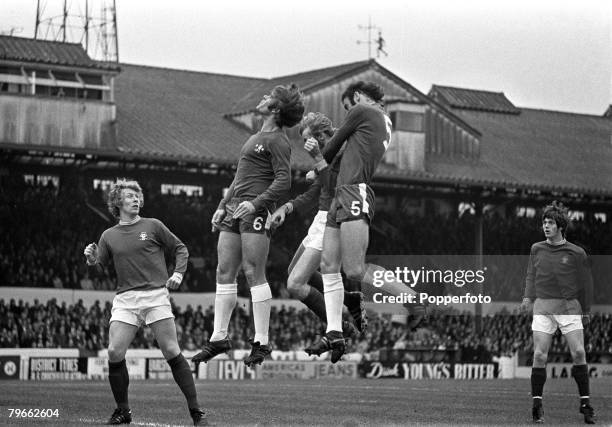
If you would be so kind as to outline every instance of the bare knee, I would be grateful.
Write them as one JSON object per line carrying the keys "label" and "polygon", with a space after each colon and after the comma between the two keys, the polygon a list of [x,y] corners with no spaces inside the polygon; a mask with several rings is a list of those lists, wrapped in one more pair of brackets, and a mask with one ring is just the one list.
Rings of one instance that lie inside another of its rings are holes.
{"label": "bare knee", "polygon": [[217,282],[223,284],[232,283],[235,281],[235,277],[231,277],[236,275],[232,269],[225,265],[219,264],[217,267],[216,273],[217,277]]}
{"label": "bare knee", "polygon": [[164,343],[163,346],[160,342],[160,351],[161,349],[163,355],[166,360],[170,360],[174,358],[180,353],[180,349],[177,342],[167,342],[169,343]]}
{"label": "bare knee", "polygon": [[343,266],[346,277],[350,280],[357,281],[361,281],[365,274],[365,267],[362,263],[354,265],[345,265]]}
{"label": "bare knee", "polygon": [[548,353],[542,351],[538,349],[534,349],[534,357],[533,366],[536,367],[544,367],[546,364],[548,356]]}
{"label": "bare knee", "polygon": [[108,349],[108,355],[109,361],[114,363],[122,361],[125,357],[125,356],[127,349],[122,349],[118,348],[111,343],[110,342]]}
{"label": "bare knee", "polygon": [[247,281],[247,283],[251,286],[253,286],[257,284],[257,267],[255,263],[249,261],[245,261],[244,263],[243,261],[243,272]]}
{"label": "bare knee", "polygon": [[340,272],[340,263],[337,262],[324,256],[323,256],[320,263],[320,269],[322,274],[327,274]]}
{"label": "bare knee", "polygon": [[290,274],[287,281],[287,289],[292,298],[303,299],[308,295],[308,286],[305,281],[303,277],[299,277],[299,275],[294,274]]}
{"label": "bare knee", "polygon": [[586,353],[584,347],[579,347],[572,351],[571,354],[572,358],[575,365],[585,364],[586,362]]}

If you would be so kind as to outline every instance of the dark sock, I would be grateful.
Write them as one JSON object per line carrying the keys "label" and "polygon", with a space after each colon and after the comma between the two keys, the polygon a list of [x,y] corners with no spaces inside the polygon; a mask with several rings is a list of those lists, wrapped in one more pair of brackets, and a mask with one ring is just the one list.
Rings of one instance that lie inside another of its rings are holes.
{"label": "dark sock", "polygon": [[324,292],[323,287],[323,282],[321,273],[317,271],[315,271],[311,276],[308,281],[308,284],[315,289],[322,293]]}
{"label": "dark sock", "polygon": [[326,316],[325,302],[323,294],[318,290],[310,286],[308,295],[301,301],[314,313],[322,322],[327,323]]}
{"label": "dark sock", "polygon": [[585,404],[589,404],[589,382],[588,369],[586,364],[582,365],[574,365],[571,370],[572,375],[574,378],[577,384],[580,397],[580,401],[581,405]]}
{"label": "dark sock", "polygon": [[182,354],[180,354],[175,357],[167,361],[171,368],[174,379],[185,396],[190,409],[198,409],[199,407],[196,389],[191,369],[188,363]]}
{"label": "dark sock", "polygon": [[542,404],[542,398],[544,385],[546,381],[546,368],[532,368],[531,379],[531,385],[533,401],[534,406],[538,406]]}
{"label": "dark sock", "polygon": [[109,362],[109,380],[112,392],[118,408],[129,409],[128,398],[129,377],[125,359],[119,362]]}

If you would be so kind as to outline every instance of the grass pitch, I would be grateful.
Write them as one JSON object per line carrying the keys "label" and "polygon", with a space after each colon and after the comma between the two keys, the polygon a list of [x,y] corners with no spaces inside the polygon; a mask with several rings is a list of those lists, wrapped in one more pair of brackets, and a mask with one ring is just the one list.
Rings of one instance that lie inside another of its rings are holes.
{"label": "grass pitch", "polygon": [[[528,379],[502,380],[348,380],[253,380],[233,381],[201,380],[196,383],[202,407],[207,411],[210,425],[326,425],[337,426],[436,425],[531,425],[530,383]],[[114,403],[108,382],[100,381],[2,381],[0,385],[0,425],[99,425],[106,421],[114,409]],[[130,403],[133,414],[133,426],[191,425],[184,397],[173,381],[132,381],[130,388]],[[544,397],[545,419],[547,425],[583,425],[583,418],[578,412],[577,387],[572,379],[558,379],[547,379]],[[612,425],[612,378],[598,378],[591,381],[591,394],[599,425]],[[9,418],[9,408],[34,409],[58,409],[58,418]]]}

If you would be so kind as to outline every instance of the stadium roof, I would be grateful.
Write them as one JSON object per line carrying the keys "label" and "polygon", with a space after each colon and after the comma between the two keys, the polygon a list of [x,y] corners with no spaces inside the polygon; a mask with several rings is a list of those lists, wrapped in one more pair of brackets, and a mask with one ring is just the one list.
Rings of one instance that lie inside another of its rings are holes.
{"label": "stadium roof", "polygon": [[238,125],[224,116],[235,102],[258,86],[262,79],[134,65],[122,64],[122,71],[115,82],[115,96],[117,108],[118,148],[121,152],[148,157],[184,159],[229,163],[235,163],[242,144],[250,134],[246,128]]}
{"label": "stadium roof", "polygon": [[307,91],[319,85],[323,85],[348,74],[353,74],[360,70],[366,69],[371,65],[371,60],[366,60],[335,66],[284,76],[264,80],[248,94],[239,100],[228,113],[232,115],[252,111],[262,96],[268,93],[273,86],[294,83],[298,85],[302,91]]}
{"label": "stadium roof", "polygon": [[52,65],[104,69],[117,71],[119,68],[117,64],[97,61],[91,59],[81,44],[75,43],[67,43],[32,39],[12,36],[0,35],[0,60],[16,61],[37,64],[48,64]]}
{"label": "stadium roof", "polygon": [[428,95],[450,107],[477,110],[515,114],[519,114],[520,110],[515,107],[507,98],[503,92],[493,92],[481,90],[465,89],[445,86],[433,85]]}
{"label": "stadium roof", "polygon": [[500,188],[529,189],[547,191],[612,196],[612,148],[611,139],[612,123],[603,117],[532,109],[520,109],[520,115],[479,112],[468,110],[455,112],[482,132],[480,159],[476,162],[461,162],[445,156],[429,156],[425,172],[404,173],[398,170],[386,169],[379,170],[379,175],[443,184],[455,184],[475,185]]}

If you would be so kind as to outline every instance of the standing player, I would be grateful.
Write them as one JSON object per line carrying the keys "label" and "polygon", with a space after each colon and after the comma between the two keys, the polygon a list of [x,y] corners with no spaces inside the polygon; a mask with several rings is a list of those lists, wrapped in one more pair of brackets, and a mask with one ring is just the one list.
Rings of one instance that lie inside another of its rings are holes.
{"label": "standing player", "polygon": [[235,177],[226,195],[220,203],[212,219],[213,230],[219,230],[217,279],[215,305],[214,330],[210,340],[192,360],[197,363],[206,362],[215,356],[230,350],[231,344],[228,335],[229,322],[237,300],[237,288],[236,277],[241,264],[251,291],[255,332],[251,353],[244,361],[246,365],[260,364],[271,351],[268,343],[271,291],[265,275],[265,270],[270,238],[269,233],[265,228],[268,212],[275,209],[277,202],[288,195],[291,183],[290,158],[291,150],[289,140],[284,129],[295,126],[301,119],[304,112],[303,96],[296,85],[278,86],[261,100],[255,109],[264,118],[261,131],[250,137],[242,147]]}
{"label": "standing player", "polygon": [[[376,169],[390,142],[391,134],[391,120],[384,112],[382,106],[384,94],[381,87],[375,83],[359,81],[350,85],[341,96],[342,102],[348,112],[345,121],[326,145],[321,159],[314,142],[310,147],[318,165],[322,161],[330,164],[341,148],[346,143],[337,179],[335,196],[331,203],[324,235],[321,269],[324,286],[324,294],[328,324],[326,334],[320,342],[306,349],[307,354],[318,354],[331,350],[331,363],[337,362],[345,351],[345,342],[342,335],[342,311],[344,292],[342,277],[340,272],[342,267],[348,279],[372,286],[375,272],[384,268],[364,262],[369,239],[369,226],[374,214],[374,193],[369,185]],[[398,280],[385,283],[384,290],[395,295],[415,292]]]}
{"label": "standing player", "polygon": [[571,371],[578,387],[580,398],[580,411],[584,416],[585,423],[594,424],[594,411],[589,402],[589,378],[584,345],[583,322],[588,323],[588,315],[592,299],[592,279],[586,253],[582,248],[567,241],[565,236],[569,221],[566,208],[555,201],[544,209],[542,217],[542,227],[546,240],[534,244],[531,249],[527,273],[525,293],[521,308],[525,311],[534,312],[532,325],[534,352],[531,380],[533,403],[532,413],[534,422],[543,423],[542,395],[546,376],[546,364],[549,350],[555,331],[559,328],[567,341],[574,364]]}
{"label": "standing player", "polygon": [[[306,236],[301,243],[288,268],[288,275],[287,287],[291,296],[303,302],[323,323],[327,323],[321,277],[317,270],[320,264],[323,241],[323,235],[330,203],[333,198],[341,156],[341,151],[334,159],[329,167],[323,167],[320,171],[315,168],[316,177],[306,192],[284,204],[273,213],[266,224],[267,228],[281,226],[287,216],[295,211],[302,212],[309,211],[314,207],[318,207],[318,211],[314,218]],[[300,126],[300,133],[305,141],[314,137],[321,150],[335,132],[331,120],[321,113],[309,113],[304,118]],[[352,316],[359,331],[364,331],[367,326],[367,317],[362,293],[358,292],[345,292],[344,303]],[[347,320],[342,322],[344,334],[348,336],[356,336],[353,324]]]}
{"label": "standing player", "polygon": [[[103,265],[108,264],[112,258],[117,277],[117,294],[113,301],[110,323],[108,355],[109,359],[109,380],[117,407],[107,424],[129,424],[132,419],[128,401],[129,378],[125,358],[126,352],[142,323],[150,326],[164,356],[171,368],[173,376],[187,400],[189,411],[195,425],[205,425],[204,412],[200,410],[191,368],[181,353],[178,343],[174,318],[168,296],[168,289],[177,289],[180,285],[187,266],[188,252],[184,244],[159,220],[152,218],[143,218],[138,215],[144,203],[142,189],[136,181],[117,180],[111,187],[108,197],[108,209],[120,222],[103,232],[98,244],[88,244],[84,251],[88,265],[100,274]],[[174,273],[169,279],[163,250],[174,254]]]}

